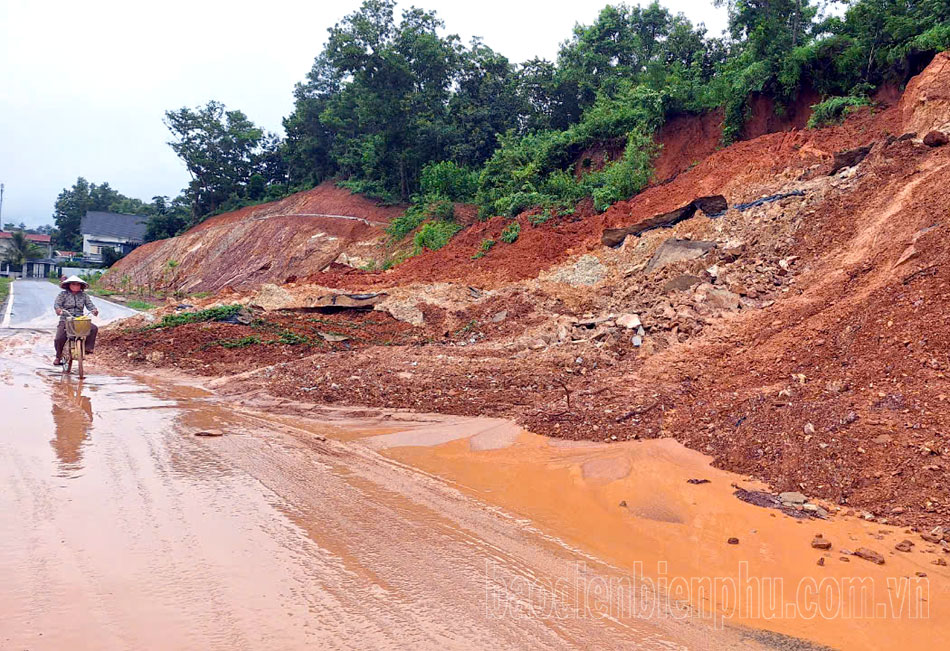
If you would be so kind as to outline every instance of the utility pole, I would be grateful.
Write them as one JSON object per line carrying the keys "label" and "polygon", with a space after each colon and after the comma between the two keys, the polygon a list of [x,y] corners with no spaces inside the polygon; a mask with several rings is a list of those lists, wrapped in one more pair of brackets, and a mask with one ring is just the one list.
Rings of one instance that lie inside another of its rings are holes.
{"label": "utility pole", "polygon": [[3,202],[4,184],[0,182],[0,230],[2,230],[2,206]]}

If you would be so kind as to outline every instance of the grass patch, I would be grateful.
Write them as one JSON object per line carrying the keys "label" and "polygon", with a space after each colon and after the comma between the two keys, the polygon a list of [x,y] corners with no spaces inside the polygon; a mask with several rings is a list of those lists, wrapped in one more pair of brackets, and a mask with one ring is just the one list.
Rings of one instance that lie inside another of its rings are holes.
{"label": "grass patch", "polygon": [[12,278],[6,277],[0,277],[0,306],[3,306],[5,301],[9,294],[9,287],[12,282]]}
{"label": "grass patch", "polygon": [[132,309],[139,310],[150,310],[156,307],[154,304],[144,301],[134,299],[126,302],[126,306]]}
{"label": "grass patch", "polygon": [[282,344],[291,345],[311,344],[311,339],[307,337],[288,330],[284,330],[279,333],[277,342]]}
{"label": "grass patch", "polygon": [[553,218],[553,214],[550,208],[545,208],[540,213],[529,215],[528,219],[530,224],[536,227],[541,225]]}
{"label": "grass patch", "polygon": [[165,315],[160,323],[150,326],[149,329],[153,329],[175,327],[191,323],[211,321],[223,321],[228,319],[236,314],[244,308],[240,305],[226,305],[193,312],[189,312],[178,314]]}
{"label": "grass patch", "polygon": [[232,349],[243,348],[262,343],[261,342],[260,338],[254,335],[233,339],[224,339],[213,342],[208,346],[218,345],[224,348]]}

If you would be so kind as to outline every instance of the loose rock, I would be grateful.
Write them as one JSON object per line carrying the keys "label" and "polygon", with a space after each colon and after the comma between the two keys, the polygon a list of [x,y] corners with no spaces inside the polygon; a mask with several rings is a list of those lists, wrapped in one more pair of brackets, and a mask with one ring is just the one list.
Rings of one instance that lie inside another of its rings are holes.
{"label": "loose rock", "polygon": [[862,547],[855,550],[854,555],[879,565],[883,565],[885,561],[884,557],[879,553],[868,548]]}
{"label": "loose rock", "polygon": [[903,552],[911,552],[914,545],[912,541],[906,539],[901,541],[895,545],[895,550]]}
{"label": "loose rock", "polygon": [[639,315],[635,314],[624,314],[616,319],[616,324],[620,327],[627,329],[634,329],[642,326],[642,324]]}
{"label": "loose rock", "polygon": [[812,541],[811,544],[812,547],[817,549],[826,550],[830,549],[832,545],[831,541],[824,539],[822,534],[817,534]]}
{"label": "loose rock", "polygon": [[779,498],[782,502],[792,504],[803,504],[807,500],[806,496],[799,492],[784,492],[779,494]]}
{"label": "loose rock", "polygon": [[932,130],[925,135],[923,139],[924,144],[930,147],[937,147],[945,145],[950,142],[950,138],[944,133],[936,130]]}
{"label": "loose rock", "polygon": [[206,429],[194,433],[194,436],[203,437],[219,437],[224,435],[223,431],[219,429]]}

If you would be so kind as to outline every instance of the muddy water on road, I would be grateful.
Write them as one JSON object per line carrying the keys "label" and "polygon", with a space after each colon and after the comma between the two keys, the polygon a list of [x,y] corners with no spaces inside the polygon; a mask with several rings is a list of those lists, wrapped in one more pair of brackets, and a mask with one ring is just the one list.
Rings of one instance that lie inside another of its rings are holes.
{"label": "muddy water on road", "polygon": [[[564,587],[581,572],[585,581],[624,578],[616,568],[436,478],[386,458],[360,442],[322,441],[307,429],[242,413],[216,402],[206,392],[93,373],[83,382],[42,366],[40,335],[21,335],[0,340],[0,649],[576,648],[686,648],[756,647],[760,642],[731,630],[713,630],[704,623],[683,617],[688,611],[654,594],[648,618],[614,607],[606,613],[585,613],[582,594]],[[195,438],[194,430],[213,426],[226,431],[221,438]]]}
{"label": "muddy water on road", "polygon": [[[670,439],[608,444],[558,441],[526,432],[480,440],[485,434],[445,441],[438,429],[426,426],[406,432],[381,434],[363,439],[366,444],[401,462],[452,481],[467,494],[529,519],[538,527],[599,558],[606,559],[653,586],[666,586],[671,597],[686,600],[716,621],[769,630],[840,649],[945,649],[950,635],[950,571],[932,562],[950,557],[941,546],[926,543],[913,531],[852,518],[802,519],[740,501],[734,495],[736,484],[753,491],[768,487],[710,466],[711,459]],[[879,566],[843,551],[865,547],[880,553],[886,562]],[[817,534],[833,544],[828,552],[811,547]],[[916,542],[911,552],[895,552],[895,544],[904,539]]]}

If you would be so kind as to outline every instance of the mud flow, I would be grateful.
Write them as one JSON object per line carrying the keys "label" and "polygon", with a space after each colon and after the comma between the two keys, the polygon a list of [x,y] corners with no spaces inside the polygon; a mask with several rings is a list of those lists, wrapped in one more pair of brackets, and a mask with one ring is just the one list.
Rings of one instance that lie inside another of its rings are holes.
{"label": "mud flow", "polygon": [[[606,593],[596,602],[604,613],[589,610],[584,593],[565,587],[578,582],[629,580],[627,572],[450,482],[380,454],[367,441],[381,429],[354,430],[353,424],[277,419],[224,406],[200,388],[165,385],[92,372],[82,383],[48,366],[45,335],[22,333],[0,339],[0,375],[3,419],[0,458],[0,647],[8,649],[592,648],[758,648],[762,639],[731,626],[713,627],[659,593],[648,593],[649,615],[625,610]],[[479,428],[457,422],[448,428],[456,438]],[[217,428],[223,436],[197,437],[194,433]]]}

